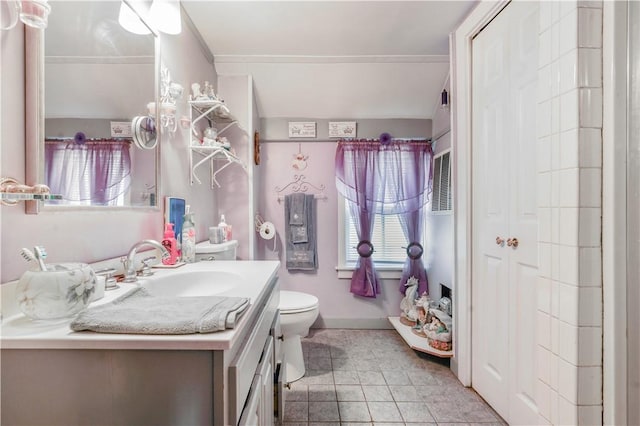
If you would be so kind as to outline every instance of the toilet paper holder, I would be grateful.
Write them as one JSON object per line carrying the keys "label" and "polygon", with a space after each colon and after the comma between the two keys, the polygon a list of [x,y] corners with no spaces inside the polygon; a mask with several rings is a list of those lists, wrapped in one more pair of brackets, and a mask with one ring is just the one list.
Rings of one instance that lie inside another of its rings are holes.
{"label": "toilet paper holder", "polygon": [[255,225],[255,229],[259,234],[262,239],[267,240],[274,240],[274,252],[276,248],[276,241],[275,237],[277,232],[275,227],[273,223],[265,220],[257,213],[254,220]]}

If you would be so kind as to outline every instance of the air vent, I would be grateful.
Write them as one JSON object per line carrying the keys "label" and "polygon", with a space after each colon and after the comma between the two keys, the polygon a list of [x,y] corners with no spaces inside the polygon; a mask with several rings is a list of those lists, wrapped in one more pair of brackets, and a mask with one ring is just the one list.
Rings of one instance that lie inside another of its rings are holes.
{"label": "air vent", "polygon": [[434,175],[432,199],[432,211],[437,212],[452,211],[451,194],[451,183],[450,150],[434,158]]}

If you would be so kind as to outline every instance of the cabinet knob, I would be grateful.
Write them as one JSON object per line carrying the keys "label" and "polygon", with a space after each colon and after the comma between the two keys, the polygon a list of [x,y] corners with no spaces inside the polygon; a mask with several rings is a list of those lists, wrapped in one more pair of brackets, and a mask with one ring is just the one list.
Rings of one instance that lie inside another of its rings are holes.
{"label": "cabinet knob", "polygon": [[284,337],[285,336],[281,335],[277,337],[278,340],[283,341],[284,341]]}
{"label": "cabinet knob", "polygon": [[514,249],[518,247],[519,243],[519,242],[517,238],[509,238],[507,241],[507,245],[510,247],[514,248]]}
{"label": "cabinet knob", "polygon": [[505,240],[499,236],[497,236],[496,239],[496,244],[500,246],[503,246]]}

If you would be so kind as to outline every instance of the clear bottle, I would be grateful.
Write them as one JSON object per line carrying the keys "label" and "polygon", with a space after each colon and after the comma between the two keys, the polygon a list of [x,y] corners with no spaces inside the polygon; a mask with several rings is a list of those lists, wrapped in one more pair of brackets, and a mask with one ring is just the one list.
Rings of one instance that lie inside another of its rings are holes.
{"label": "clear bottle", "polygon": [[182,261],[189,263],[195,262],[196,242],[194,215],[195,214],[190,212],[190,206],[186,205],[182,231]]}
{"label": "clear bottle", "polygon": [[227,230],[228,226],[225,220],[225,215],[221,213],[221,217],[218,227],[222,229],[223,237],[223,242],[224,242],[228,241],[227,236],[228,235]]}

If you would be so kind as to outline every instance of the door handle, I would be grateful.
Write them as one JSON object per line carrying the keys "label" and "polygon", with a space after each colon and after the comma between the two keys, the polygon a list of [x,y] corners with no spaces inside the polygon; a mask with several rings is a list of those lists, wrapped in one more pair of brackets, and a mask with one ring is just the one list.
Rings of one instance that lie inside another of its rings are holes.
{"label": "door handle", "polygon": [[514,248],[514,249],[518,247],[519,243],[519,242],[517,238],[509,238],[507,241],[507,245],[510,247]]}
{"label": "door handle", "polygon": [[503,246],[505,240],[499,236],[497,236],[496,239],[496,244],[500,246]]}

